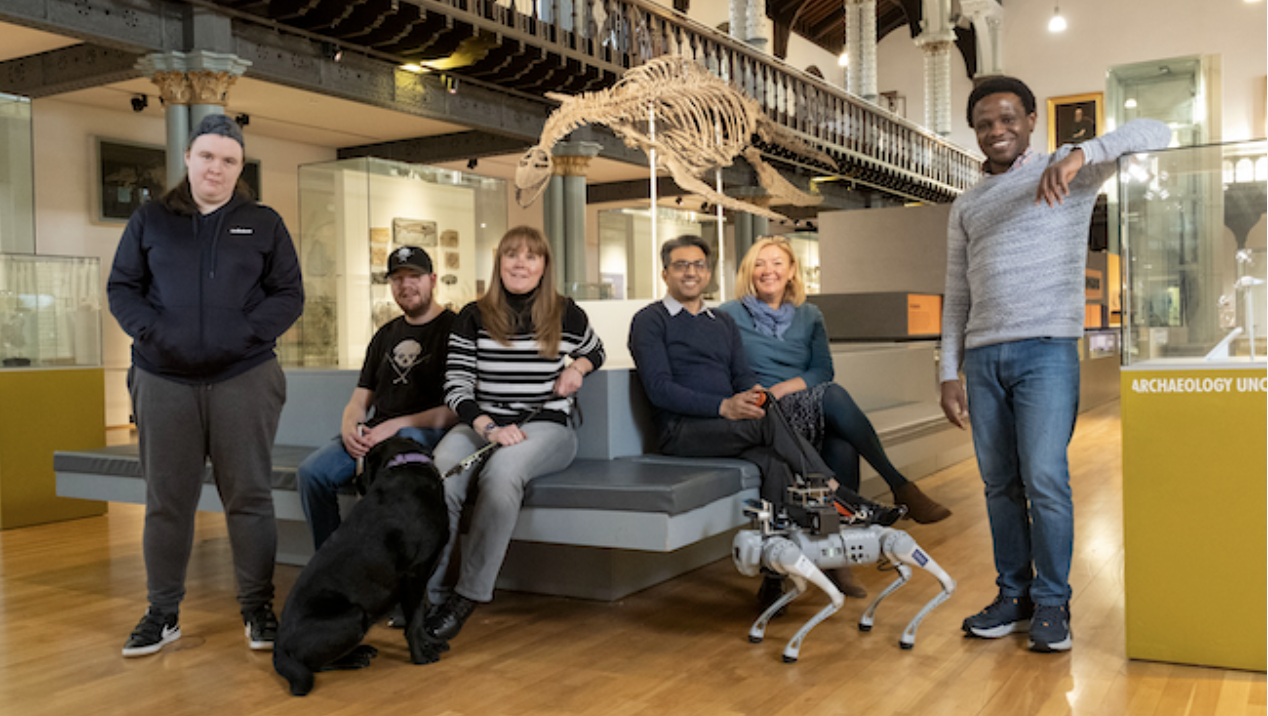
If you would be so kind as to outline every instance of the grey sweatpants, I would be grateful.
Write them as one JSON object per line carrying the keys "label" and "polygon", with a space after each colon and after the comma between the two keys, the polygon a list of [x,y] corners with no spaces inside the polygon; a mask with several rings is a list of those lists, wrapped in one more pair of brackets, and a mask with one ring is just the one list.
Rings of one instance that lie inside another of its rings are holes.
{"label": "grey sweatpants", "polygon": [[[492,601],[496,580],[517,522],[525,488],[533,478],[568,468],[577,452],[577,437],[567,425],[544,421],[528,423],[521,428],[527,437],[523,442],[497,450],[478,473],[472,468],[445,480],[445,494],[450,516],[450,537],[428,587],[431,603],[442,603],[451,591],[477,602]],[[435,449],[433,458],[437,468],[442,474],[488,443],[467,425],[459,425],[450,430]],[[459,534],[464,509],[472,510],[467,535]],[[459,550],[458,565],[451,563],[454,548]]]}
{"label": "grey sweatpants", "polygon": [[163,612],[176,612],[185,593],[185,578],[194,538],[194,520],[207,458],[211,459],[216,486],[225,511],[241,610],[245,615],[271,601],[277,535],[271,491],[271,450],[286,392],[285,376],[276,360],[271,360],[236,377],[213,384],[183,384],[134,368],[130,388],[138,430],[141,466],[147,489],[146,515],[143,542],[150,605]]}

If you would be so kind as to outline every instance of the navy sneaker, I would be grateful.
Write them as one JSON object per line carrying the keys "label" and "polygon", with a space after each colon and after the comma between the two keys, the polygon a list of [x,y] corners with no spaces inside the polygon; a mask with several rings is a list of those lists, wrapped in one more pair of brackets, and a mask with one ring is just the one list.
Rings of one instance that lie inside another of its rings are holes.
{"label": "navy sneaker", "polygon": [[1028,645],[1031,651],[1046,653],[1071,650],[1072,638],[1069,626],[1069,613],[1068,604],[1054,606],[1036,605],[1030,624],[1030,636]]}
{"label": "navy sneaker", "polygon": [[1028,629],[1035,608],[1028,596],[1007,597],[1001,594],[990,605],[980,612],[964,620],[962,628],[968,635],[984,638],[999,638],[1014,632]]}
{"label": "navy sneaker", "polygon": [[137,657],[156,653],[164,646],[179,639],[181,635],[177,613],[165,614],[157,612],[152,606],[147,611],[127,640],[121,654],[126,657]]}

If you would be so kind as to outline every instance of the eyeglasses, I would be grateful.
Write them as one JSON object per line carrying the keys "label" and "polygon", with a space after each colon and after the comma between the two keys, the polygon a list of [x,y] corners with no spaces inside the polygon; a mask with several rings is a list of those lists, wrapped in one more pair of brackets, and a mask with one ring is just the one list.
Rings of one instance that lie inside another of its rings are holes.
{"label": "eyeglasses", "polygon": [[708,263],[704,260],[688,261],[682,260],[671,262],[670,267],[673,271],[680,273],[686,272],[689,268],[693,268],[698,271],[702,272],[708,270]]}

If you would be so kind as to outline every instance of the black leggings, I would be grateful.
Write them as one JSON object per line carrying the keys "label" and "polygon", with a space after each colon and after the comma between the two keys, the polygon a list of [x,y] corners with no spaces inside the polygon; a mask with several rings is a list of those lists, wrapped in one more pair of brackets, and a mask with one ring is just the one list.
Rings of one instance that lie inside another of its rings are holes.
{"label": "black leggings", "polygon": [[863,457],[883,478],[893,491],[909,481],[896,470],[886,455],[874,427],[846,390],[838,384],[832,383],[827,387],[822,403],[825,425],[825,435],[821,456],[836,476],[837,482],[856,492],[860,485],[859,455]]}

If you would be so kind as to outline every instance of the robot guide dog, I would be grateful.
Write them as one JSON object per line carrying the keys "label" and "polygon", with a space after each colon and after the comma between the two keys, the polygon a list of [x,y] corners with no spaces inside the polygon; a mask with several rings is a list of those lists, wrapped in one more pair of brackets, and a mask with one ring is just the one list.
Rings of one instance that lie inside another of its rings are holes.
{"label": "robot guide dog", "polygon": [[807,582],[815,584],[829,596],[832,601],[799,629],[784,649],[783,660],[790,663],[798,659],[802,642],[813,628],[839,610],[844,603],[844,596],[821,570],[875,563],[883,556],[896,567],[898,577],[871,602],[858,622],[860,631],[871,631],[875,612],[881,602],[910,579],[912,565],[926,570],[940,582],[943,590],[924,606],[908,624],[900,639],[900,646],[905,649],[913,648],[916,630],[923,619],[954,592],[956,583],[906,532],[878,525],[851,524],[835,508],[833,495],[823,480],[813,478],[788,490],[788,504],[777,514],[770,502],[752,500],[743,511],[753,519],[753,528],[739,531],[733,542],[733,560],[739,572],[747,576],[757,576],[763,571],[790,576],[795,589],[784,594],[763,612],[749,630],[749,640],[754,643],[762,642],[770,618],[807,591]]}

